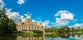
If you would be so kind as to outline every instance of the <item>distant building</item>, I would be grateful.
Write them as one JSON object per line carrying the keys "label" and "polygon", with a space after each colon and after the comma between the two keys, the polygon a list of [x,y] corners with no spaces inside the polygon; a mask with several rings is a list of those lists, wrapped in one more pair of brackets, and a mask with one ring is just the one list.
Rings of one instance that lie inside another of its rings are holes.
{"label": "distant building", "polygon": [[30,14],[27,14],[27,16],[25,22],[24,21],[23,23],[21,18],[19,18],[19,21],[17,25],[16,24],[17,31],[19,31],[30,32],[34,30],[39,30],[43,31],[43,29],[42,22],[37,22],[39,23],[33,22],[32,22]]}

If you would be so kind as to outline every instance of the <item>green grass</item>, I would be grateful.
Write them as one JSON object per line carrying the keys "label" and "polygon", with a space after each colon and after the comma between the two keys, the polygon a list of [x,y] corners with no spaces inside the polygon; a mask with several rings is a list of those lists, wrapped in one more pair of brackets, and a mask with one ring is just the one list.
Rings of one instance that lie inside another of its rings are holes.
{"label": "green grass", "polygon": [[16,35],[35,35],[37,33],[31,32],[16,32],[12,34]]}

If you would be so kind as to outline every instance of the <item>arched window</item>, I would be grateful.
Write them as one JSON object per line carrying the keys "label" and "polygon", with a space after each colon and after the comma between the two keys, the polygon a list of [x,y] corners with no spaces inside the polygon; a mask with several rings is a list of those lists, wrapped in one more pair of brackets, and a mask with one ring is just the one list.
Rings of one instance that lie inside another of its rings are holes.
{"label": "arched window", "polygon": [[39,29],[38,25],[37,27],[37,31]]}
{"label": "arched window", "polygon": [[30,25],[29,28],[30,30]]}

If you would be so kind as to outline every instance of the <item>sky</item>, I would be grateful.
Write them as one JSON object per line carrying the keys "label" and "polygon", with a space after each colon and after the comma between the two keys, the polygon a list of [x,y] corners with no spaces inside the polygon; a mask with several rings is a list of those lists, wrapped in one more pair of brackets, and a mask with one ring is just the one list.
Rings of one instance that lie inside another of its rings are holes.
{"label": "sky", "polygon": [[21,16],[21,17],[24,22],[26,18],[26,14],[29,13],[31,14],[32,20],[34,22],[39,22],[39,20],[41,20],[44,27],[45,26],[58,27],[63,26],[67,26],[71,27],[76,26],[74,27],[78,26],[83,27],[83,0],[0,0],[0,3],[1,7],[6,9],[7,10],[6,15],[7,13],[8,17],[15,21],[16,24],[18,21],[19,16]]}

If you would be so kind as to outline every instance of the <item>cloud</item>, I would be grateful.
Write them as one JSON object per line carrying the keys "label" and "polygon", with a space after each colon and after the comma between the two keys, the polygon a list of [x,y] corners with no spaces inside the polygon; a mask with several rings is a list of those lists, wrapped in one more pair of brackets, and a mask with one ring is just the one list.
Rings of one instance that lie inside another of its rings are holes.
{"label": "cloud", "polygon": [[6,9],[6,16],[7,14],[8,18],[12,19],[16,24],[18,21],[19,16],[20,16],[18,12],[11,12],[12,9]]}
{"label": "cloud", "polygon": [[61,10],[59,11],[54,15],[56,16],[60,16],[60,19],[65,20],[73,20],[74,14],[73,14],[70,12],[65,10]]}
{"label": "cloud", "polygon": [[73,26],[78,27],[83,27],[83,23],[79,24],[80,23],[77,23]]}
{"label": "cloud", "polygon": [[42,24],[44,27],[49,26],[47,25],[51,22],[48,20],[44,20],[46,21],[42,22]]}
{"label": "cloud", "polygon": [[23,16],[18,13],[20,12],[14,12],[10,11],[13,9],[6,9],[6,16],[7,14],[8,18],[12,19],[15,23],[18,23],[19,18],[21,18],[23,23],[24,21],[25,23],[25,19],[27,19],[23,17],[26,15],[23,15]]}
{"label": "cloud", "polygon": [[56,18],[56,24],[54,25],[59,26],[61,26],[68,25],[69,21],[73,20],[74,18],[74,14],[68,11],[64,10],[61,10],[59,11],[55,14]]}
{"label": "cloud", "polygon": [[[8,18],[12,19],[16,24],[18,22],[19,14],[18,12],[11,12],[12,9],[6,9],[6,16],[7,14]],[[0,10],[2,10],[4,8],[5,4],[3,1],[4,0],[0,0]]]}
{"label": "cloud", "polygon": [[31,21],[36,23],[38,21],[34,19]]}
{"label": "cloud", "polygon": [[68,24],[70,22],[66,21],[62,21],[62,19],[58,18],[56,18],[56,26],[63,26]]}
{"label": "cloud", "polygon": [[0,9],[3,9],[5,5],[5,3],[1,0],[0,1]]}
{"label": "cloud", "polygon": [[71,27],[77,28],[79,27],[83,28],[83,23],[75,23],[75,24],[68,27],[72,28]]}
{"label": "cloud", "polygon": [[25,22],[26,18],[23,17],[25,16],[20,16],[22,20],[22,22]]}
{"label": "cloud", "polygon": [[22,4],[24,4],[26,0],[18,0],[17,3],[21,5]]}
{"label": "cloud", "polygon": [[24,18],[25,15],[19,17],[22,19],[22,22],[25,22],[26,18]]}
{"label": "cloud", "polygon": [[24,16],[27,16],[27,14],[24,14]]}

